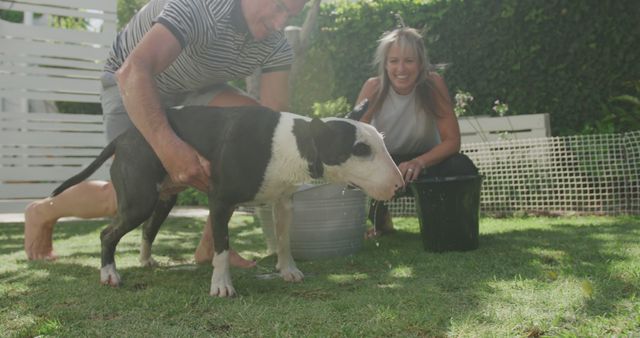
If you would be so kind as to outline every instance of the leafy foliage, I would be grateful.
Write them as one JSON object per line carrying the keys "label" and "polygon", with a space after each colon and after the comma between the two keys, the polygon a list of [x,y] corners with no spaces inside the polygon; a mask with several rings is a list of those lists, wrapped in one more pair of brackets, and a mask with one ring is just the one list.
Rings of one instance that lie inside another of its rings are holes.
{"label": "leafy foliage", "polygon": [[[371,63],[377,40],[383,32],[395,28],[396,22],[393,13],[400,13],[407,25],[420,29],[424,28],[427,46],[433,63],[447,63],[445,77],[452,93],[462,91],[470,93],[476,98],[468,109],[476,114],[490,114],[496,99],[509,105],[509,114],[551,113],[553,135],[626,130],[625,119],[613,118],[612,105],[622,108],[625,116],[635,113],[623,107],[614,98],[625,94],[638,98],[638,93],[629,94],[629,84],[640,80],[640,27],[637,23],[640,7],[632,0],[609,2],[581,2],[562,0],[541,2],[509,0],[489,3],[478,0],[444,0],[428,2],[420,1],[381,0],[374,2],[341,2],[324,4],[320,17],[320,28],[306,62],[307,67],[296,83],[293,103],[296,111],[310,112],[313,102],[328,100],[343,96],[353,103],[363,82],[374,73]],[[604,122],[608,126],[601,131]]]}
{"label": "leafy foliage", "polygon": [[55,15],[56,16],[52,16],[52,21],[51,25],[56,28],[69,29],[74,29],[85,30],[89,24],[88,20],[84,18],[72,17],[59,16]]}
{"label": "leafy foliage", "polygon": [[350,110],[350,105],[345,97],[340,97],[335,100],[330,100],[323,102],[313,103],[313,112],[312,116],[320,118],[335,116],[343,116],[347,114]]}
{"label": "leafy foliage", "polygon": [[[474,1],[451,1],[447,10],[434,28],[442,38],[431,47],[434,53],[452,63],[447,75],[448,84],[455,88],[463,88],[475,94],[477,104],[487,108],[496,97],[519,113],[551,113],[553,134],[576,134],[605,117],[603,106],[607,106],[610,98],[623,94],[626,82],[640,79],[640,43],[637,18],[640,14],[639,7],[631,1],[605,2],[550,1],[542,3],[534,1],[516,1],[488,2]],[[624,126],[618,125],[610,131],[621,131]]]}
{"label": "leafy foliage", "polygon": [[[480,0],[386,0],[353,2],[343,0],[322,5],[318,30],[299,76],[294,81],[291,98],[293,111],[312,116],[329,103],[344,99],[349,104],[353,104],[364,81],[375,73],[371,63],[377,39],[385,32],[397,26],[396,13],[401,15],[407,25],[423,30],[432,62],[448,64],[444,74],[451,93],[466,92],[475,98],[467,108],[466,114],[496,114],[491,110],[496,100],[509,106],[508,114],[551,113],[553,135],[569,135],[583,133],[619,132],[639,129],[638,106],[631,103],[640,100],[640,27],[637,23],[640,7],[632,0],[592,2],[560,0],[542,2],[530,0],[521,1],[509,0],[488,3]],[[147,0],[118,0],[119,27],[124,26],[130,18]],[[0,11],[3,18],[16,16],[13,11]],[[82,107],[84,112],[100,109]]]}
{"label": "leafy foliage", "polygon": [[634,94],[625,94],[613,97],[608,100],[608,104],[602,106],[603,116],[592,124],[585,127],[585,132],[602,132],[631,131],[640,130],[640,81],[636,81],[634,88],[630,91]]}
{"label": "leafy foliage", "polygon": [[11,10],[0,10],[0,19],[10,22],[14,22],[19,23],[23,21],[23,12]]}
{"label": "leafy foliage", "polygon": [[148,2],[148,0],[118,0],[117,8],[118,24],[119,29],[122,29],[129,21],[134,14]]}
{"label": "leafy foliage", "polygon": [[184,206],[208,206],[208,198],[206,194],[197,190],[193,188],[189,187],[184,191],[178,194],[178,198],[175,205]]}
{"label": "leafy foliage", "polygon": [[428,7],[421,1],[384,0],[373,2],[342,2],[323,4],[319,18],[319,32],[315,37],[300,77],[295,80],[292,104],[294,111],[306,114],[311,114],[313,103],[328,101],[344,96],[353,104],[365,79],[375,74],[371,62],[377,41],[384,31],[392,29],[397,25],[394,13],[400,13],[408,26],[422,27],[426,19],[432,18],[438,14],[427,11]]}

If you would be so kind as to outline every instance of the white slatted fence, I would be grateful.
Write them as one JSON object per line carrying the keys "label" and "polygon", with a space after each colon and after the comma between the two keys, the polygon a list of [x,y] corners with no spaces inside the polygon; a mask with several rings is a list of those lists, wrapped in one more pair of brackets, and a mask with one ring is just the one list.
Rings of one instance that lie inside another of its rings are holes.
{"label": "white slatted fence", "polygon": [[[30,201],[48,196],[59,183],[76,173],[96,156],[104,145],[102,115],[47,113],[28,111],[29,104],[18,105],[23,109],[17,109],[8,103],[17,100],[45,100],[75,102],[99,102],[100,78],[108,51],[116,33],[117,16],[115,0],[0,0],[0,10],[22,12],[25,19],[22,24],[0,20],[0,212],[21,212]],[[53,27],[55,15],[90,21],[90,30],[81,30]],[[93,177],[103,179],[108,177],[108,169],[104,166]]]}

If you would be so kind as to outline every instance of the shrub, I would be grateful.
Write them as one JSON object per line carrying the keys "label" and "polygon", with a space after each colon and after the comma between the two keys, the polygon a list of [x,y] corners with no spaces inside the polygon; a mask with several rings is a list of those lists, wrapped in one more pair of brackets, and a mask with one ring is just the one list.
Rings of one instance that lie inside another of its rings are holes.
{"label": "shrub", "polygon": [[629,84],[640,80],[640,33],[637,19],[640,15],[640,7],[632,0],[590,2],[561,0],[548,2],[511,0],[496,2],[476,0],[407,1],[401,0],[381,0],[353,2],[342,1],[323,4],[317,32],[301,75],[296,80],[292,110],[311,114],[314,102],[323,102],[343,97],[352,105],[364,81],[374,73],[371,63],[376,42],[383,32],[394,28],[397,24],[393,13],[399,13],[408,26],[423,29],[432,62],[449,64],[444,74],[451,93],[463,90],[476,98],[467,109],[475,114],[489,115],[496,99],[509,103],[509,113],[551,113],[553,135],[615,131],[624,131],[628,126],[625,119],[613,118],[612,112],[618,107],[628,116],[635,110],[623,106],[616,97],[629,94]]}

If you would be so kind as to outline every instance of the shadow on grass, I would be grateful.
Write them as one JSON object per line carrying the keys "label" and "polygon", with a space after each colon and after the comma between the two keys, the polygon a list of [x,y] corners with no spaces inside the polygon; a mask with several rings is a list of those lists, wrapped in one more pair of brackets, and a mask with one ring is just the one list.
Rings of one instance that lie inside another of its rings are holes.
{"label": "shadow on grass", "polygon": [[[628,253],[636,249],[640,235],[640,225],[637,220],[621,220],[605,224],[583,225],[554,221],[550,228],[540,229],[531,228],[519,229],[511,228],[507,231],[481,235],[479,250],[464,252],[432,253],[424,251],[419,232],[399,231],[396,235],[365,242],[364,248],[355,258],[324,262],[313,262],[326,276],[335,275],[324,279],[329,283],[328,291],[318,294],[325,300],[344,298],[354,289],[367,288],[379,295],[366,298],[381,308],[396,306],[408,302],[422,302],[419,309],[429,321],[437,323],[435,330],[411,332],[411,335],[442,335],[448,333],[453,318],[461,319],[476,316],[486,309],[483,303],[488,294],[496,293],[495,285],[504,282],[524,281],[550,285],[558,279],[571,279],[583,282],[587,284],[585,311],[593,316],[609,316],[622,301],[631,299],[640,292],[639,283],[632,278],[625,278],[612,271],[613,266],[636,259]],[[343,277],[357,274],[362,276],[354,278]],[[308,297],[313,298],[319,295],[312,292]],[[414,318],[414,323],[421,320]]]}
{"label": "shadow on grass", "polygon": [[[299,261],[298,266],[307,276],[305,283],[292,285],[284,283],[278,278],[271,280],[258,280],[255,275],[270,273],[277,260],[272,256],[260,259],[258,269],[232,271],[235,288],[253,302],[260,302],[261,297],[272,299],[291,299],[303,302],[339,302],[345,299],[372,303],[379,308],[395,308],[418,303],[422,314],[416,314],[412,321],[420,324],[420,316],[428,316],[429,328],[423,331],[414,327],[407,333],[411,335],[444,335],[449,332],[452,321],[483,311],[483,300],[492,290],[494,284],[501,281],[528,280],[545,283],[554,283],[556,276],[588,281],[594,290],[586,304],[586,311],[594,316],[606,316],[622,300],[640,292],[637,282],[612,273],[612,266],[633,259],[625,249],[637,244],[640,237],[640,227],[637,219],[618,218],[604,224],[576,224],[556,219],[549,222],[552,226],[539,229],[533,226],[522,229],[510,227],[506,230],[480,234],[480,249],[468,252],[431,253],[424,251],[419,233],[402,229],[396,235],[366,241],[361,251],[352,256],[312,261]],[[154,245],[153,252],[174,262],[154,269],[126,266],[119,269],[125,283],[122,290],[133,292],[154,289],[170,290],[178,288],[186,294],[207,292],[212,267],[186,264],[182,270],[179,263],[192,257],[205,221],[173,218],[165,223]],[[66,285],[62,282],[70,279],[78,282],[58,292],[63,299],[80,287],[95,288],[98,280],[98,267],[72,263],[47,263],[28,263],[26,271],[14,271],[1,274],[0,280],[11,283],[20,281],[27,285],[30,293],[39,294],[50,291],[51,285]],[[258,225],[249,218],[234,218],[231,233],[231,244],[238,250],[265,253],[265,243]],[[66,239],[84,235],[104,226],[104,222],[77,222],[60,225],[56,230],[63,234],[55,239]],[[17,234],[19,225],[4,225],[2,231],[0,255],[10,254],[22,247],[22,237]],[[118,246],[116,260],[138,254],[138,238],[124,241]],[[95,250],[70,254],[69,260],[93,257],[99,262],[99,241],[95,238]],[[343,302],[335,306],[334,310],[344,312],[348,319],[356,306]]]}
{"label": "shadow on grass", "polygon": [[[86,235],[97,230],[97,228],[101,228],[107,225],[110,221],[104,220],[99,221],[68,221],[57,224],[53,234],[54,246],[56,241],[62,241],[74,237]],[[8,254],[18,250],[23,250],[24,240],[24,223],[8,223],[4,224],[0,224],[0,255]]]}
{"label": "shadow on grass", "polygon": [[[536,230],[514,231],[503,234],[492,234],[484,236],[484,245],[487,250],[496,250],[504,255],[513,255],[513,257],[504,259],[509,263],[510,270],[502,272],[496,276],[505,279],[513,279],[516,273],[528,278],[551,282],[558,276],[563,277],[572,276],[576,279],[583,281],[583,294],[587,296],[586,309],[588,313],[597,316],[605,316],[613,312],[619,302],[640,292],[639,284],[634,280],[624,277],[618,272],[614,271],[615,266],[638,258],[628,254],[633,250],[637,250],[638,239],[640,239],[640,224],[636,221],[627,222],[618,221],[610,224],[576,226],[568,223],[558,223],[549,230]],[[482,277],[491,277],[488,273]],[[519,269],[516,264],[522,264]],[[480,283],[485,278],[480,278]]]}

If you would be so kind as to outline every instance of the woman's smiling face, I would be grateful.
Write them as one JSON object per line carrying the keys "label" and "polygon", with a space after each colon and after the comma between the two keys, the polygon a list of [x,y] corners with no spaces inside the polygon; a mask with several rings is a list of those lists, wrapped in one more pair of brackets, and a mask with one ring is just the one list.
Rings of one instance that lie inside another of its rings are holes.
{"label": "woman's smiling face", "polygon": [[412,91],[416,84],[421,69],[421,65],[415,52],[410,48],[401,48],[397,42],[395,42],[389,48],[385,64],[386,73],[394,90],[399,94],[406,95]]}

